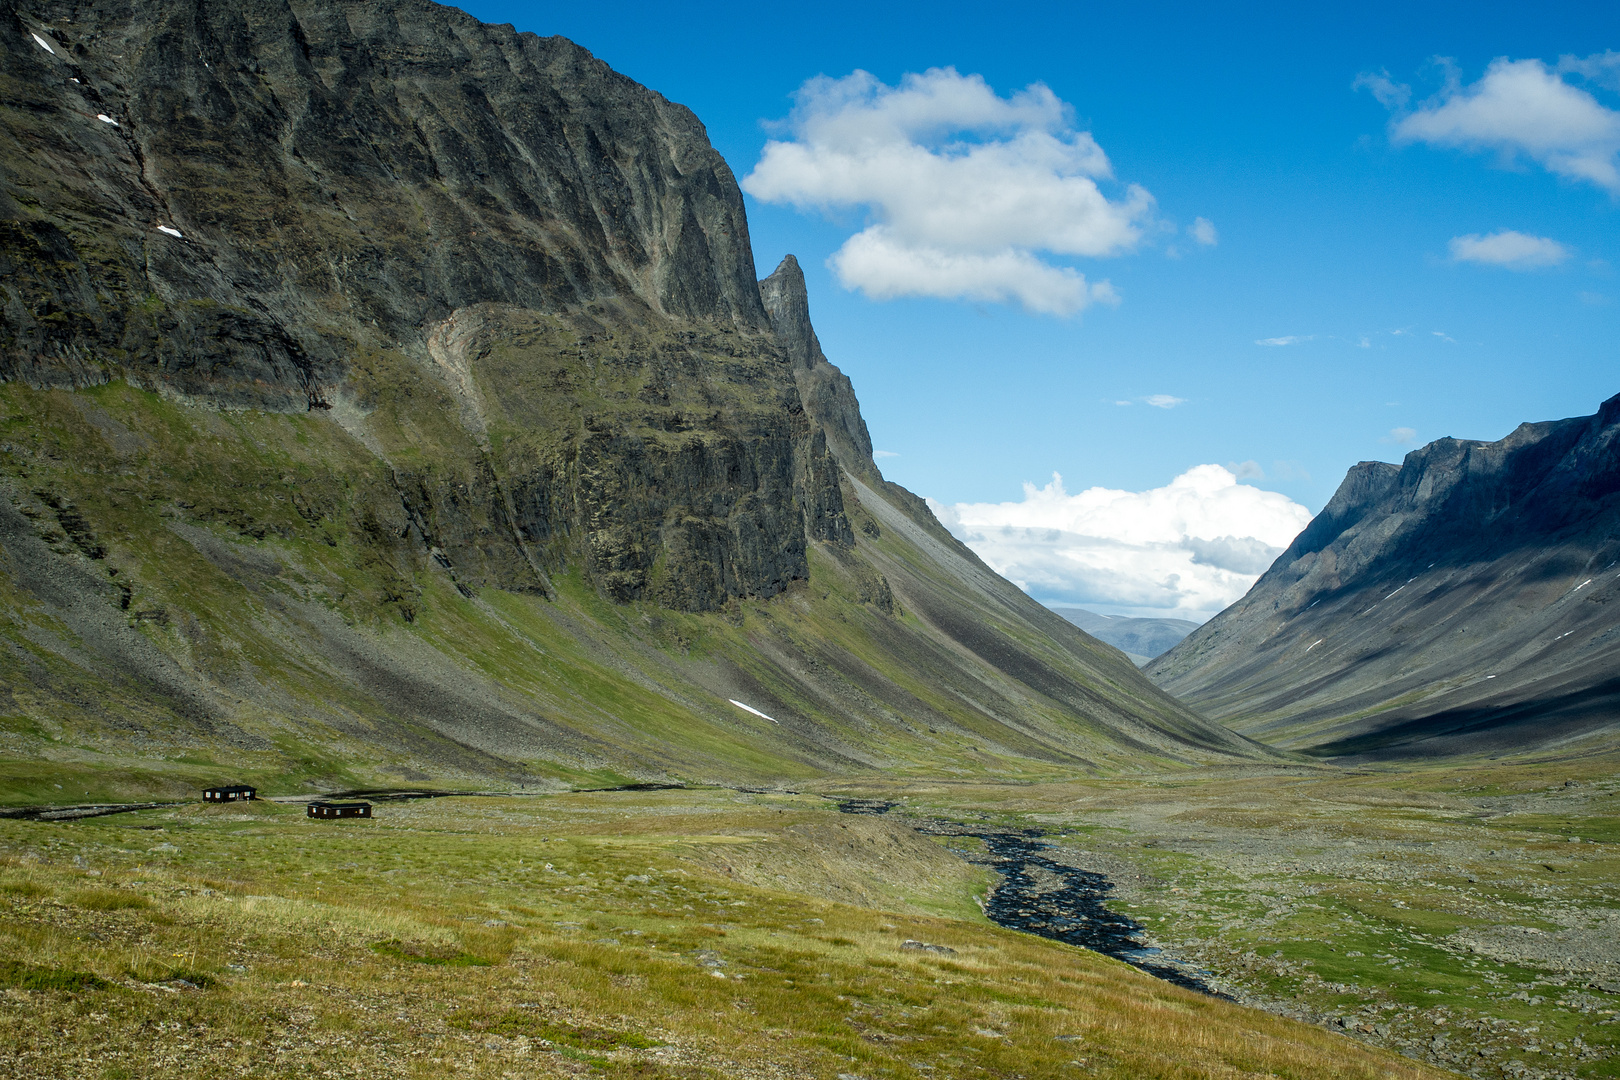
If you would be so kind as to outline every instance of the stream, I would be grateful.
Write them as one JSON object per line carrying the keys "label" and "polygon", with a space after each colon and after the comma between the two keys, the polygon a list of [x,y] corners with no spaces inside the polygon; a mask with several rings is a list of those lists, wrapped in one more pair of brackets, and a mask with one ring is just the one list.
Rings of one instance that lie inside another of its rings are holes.
{"label": "stream", "polygon": [[[986,845],[987,854],[965,854],[968,861],[989,867],[1002,877],[983,904],[986,915],[1000,926],[1085,948],[1118,959],[1162,980],[1209,995],[1226,998],[1188,970],[1160,958],[1160,950],[1143,944],[1144,925],[1109,909],[1105,903],[1114,886],[1105,875],[1065,865],[1044,854],[1051,845],[1038,830],[1010,830],[932,819],[912,820],[912,827],[923,834],[979,838]],[[843,814],[886,815],[896,804],[880,800],[844,799],[837,804]]]}

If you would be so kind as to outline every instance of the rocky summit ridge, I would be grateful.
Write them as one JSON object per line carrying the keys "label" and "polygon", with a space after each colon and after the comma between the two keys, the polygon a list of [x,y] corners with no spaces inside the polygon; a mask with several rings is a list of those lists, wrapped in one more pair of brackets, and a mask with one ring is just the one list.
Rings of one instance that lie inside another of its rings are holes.
{"label": "rocky summit ridge", "polygon": [[422,0],[192,0],[4,3],[0,7],[0,729],[8,753],[7,798],[168,790],[229,771],[273,786],[694,779],[750,782],[861,770],[1020,776],[1252,758],[1267,751],[1198,717],[1140,677],[1128,660],[1029,600],[950,537],[915,496],[881,478],[850,381],[823,356],[796,261],[757,282],[742,200],[733,176],[690,111],[616,73],[572,42],[513,31]]}
{"label": "rocky summit ridge", "polygon": [[1522,752],[1575,754],[1613,740],[1620,712],[1620,396],[1590,416],[1522,425],[1499,442],[1440,439],[1408,454],[1401,465],[1365,461],[1351,469],[1332,499],[1243,598],[1144,669],[1153,681],[1212,717],[1270,743],[1341,758],[1415,758]]}

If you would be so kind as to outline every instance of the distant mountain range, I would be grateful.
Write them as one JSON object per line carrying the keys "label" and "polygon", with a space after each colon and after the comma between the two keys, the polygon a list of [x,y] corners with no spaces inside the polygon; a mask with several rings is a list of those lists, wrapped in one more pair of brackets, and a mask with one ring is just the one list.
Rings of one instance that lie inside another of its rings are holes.
{"label": "distant mountain range", "polygon": [[1353,467],[1332,500],[1243,598],[1146,667],[1150,679],[1210,717],[1268,743],[1341,759],[1406,758],[1533,751],[1572,754],[1612,745],[1620,729],[1620,400],[1618,395],[1589,417],[1525,424],[1497,443],[1443,438],[1408,454],[1401,466],[1367,461]]}
{"label": "distant mountain range", "polygon": [[1051,605],[1051,609],[1092,636],[1121,650],[1140,667],[1172,648],[1200,625],[1186,620],[1111,617],[1077,607]]}

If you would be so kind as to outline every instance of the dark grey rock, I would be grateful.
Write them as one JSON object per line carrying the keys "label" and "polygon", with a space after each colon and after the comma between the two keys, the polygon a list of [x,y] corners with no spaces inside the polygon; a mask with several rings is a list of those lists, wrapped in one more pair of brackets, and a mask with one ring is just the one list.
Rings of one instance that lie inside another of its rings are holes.
{"label": "dark grey rock", "polygon": [[826,432],[833,457],[845,468],[871,483],[878,477],[872,454],[872,443],[848,377],[826,359],[810,321],[805,279],[794,255],[786,255],[773,273],[759,283],[761,296],[776,333],[793,364],[794,374],[807,413]]}
{"label": "dark grey rock", "polygon": [[[0,4],[8,135],[28,153],[10,158],[0,202],[0,271],[6,281],[0,325],[0,379],[83,387],[120,374],[222,404],[288,409],[323,404],[343,377],[355,343],[410,342],[457,309],[488,301],[554,312],[606,298],[627,298],[663,315],[765,329],[740,191],[693,113],[615,72],[573,43],[482,23],[455,9],[415,0],[208,0],[15,6]],[[32,42],[34,31],[59,43],[54,57]]]}
{"label": "dark grey rock", "polygon": [[1408,454],[1401,467],[1370,461],[1354,467],[1332,500],[1243,598],[1145,669],[1150,678],[1197,708],[1264,740],[1326,756],[1384,758],[1512,751],[1550,745],[1567,746],[1615,730],[1620,706],[1620,513],[1620,396],[1591,416],[1523,425],[1497,443],[1444,438]]}

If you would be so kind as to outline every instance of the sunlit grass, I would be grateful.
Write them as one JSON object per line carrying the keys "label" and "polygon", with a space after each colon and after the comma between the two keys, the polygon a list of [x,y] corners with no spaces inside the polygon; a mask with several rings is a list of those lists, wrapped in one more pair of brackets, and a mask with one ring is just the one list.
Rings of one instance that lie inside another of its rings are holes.
{"label": "sunlit grass", "polygon": [[[240,1075],[551,1075],[582,1067],[611,1075],[976,1076],[1223,1076],[1422,1077],[1425,1069],[1315,1029],[1173,988],[1100,956],[992,927],[975,914],[983,874],[896,822],[839,816],[816,799],[689,791],[383,804],[372,821],[309,822],[296,807],[256,806],[251,815],[198,806],[62,824],[0,823],[0,947],[26,966],[0,999],[0,1068],[22,1076],[193,1075],[218,1067]],[[954,956],[902,951],[906,938],[949,946]],[[857,883],[872,900],[843,903]]]}

